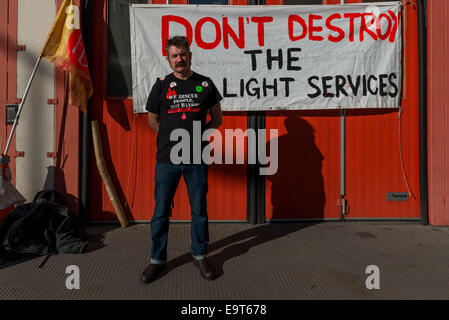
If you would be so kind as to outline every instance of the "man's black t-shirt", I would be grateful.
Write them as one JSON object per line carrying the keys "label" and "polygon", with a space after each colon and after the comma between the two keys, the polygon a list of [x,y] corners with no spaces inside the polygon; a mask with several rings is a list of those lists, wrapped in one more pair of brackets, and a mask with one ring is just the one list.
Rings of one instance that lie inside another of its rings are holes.
{"label": "man's black t-shirt", "polygon": [[[173,163],[170,158],[170,152],[173,146],[179,143],[179,141],[170,141],[170,135],[174,129],[184,129],[188,132],[190,141],[190,155],[188,164],[197,163],[201,156],[200,152],[208,142],[202,142],[201,137],[206,125],[206,117],[208,109],[222,100],[222,97],[210,78],[204,76],[197,73],[193,72],[192,76],[186,80],[182,80],[175,77],[173,73],[158,79],[152,88],[146,104],[146,110],[152,113],[160,115],[160,126],[157,141],[157,153],[156,157],[157,161],[168,163]],[[193,136],[194,120],[197,126],[201,123],[201,136]],[[196,151],[194,155],[193,140],[197,139],[196,144],[202,147],[199,149],[195,148]]]}

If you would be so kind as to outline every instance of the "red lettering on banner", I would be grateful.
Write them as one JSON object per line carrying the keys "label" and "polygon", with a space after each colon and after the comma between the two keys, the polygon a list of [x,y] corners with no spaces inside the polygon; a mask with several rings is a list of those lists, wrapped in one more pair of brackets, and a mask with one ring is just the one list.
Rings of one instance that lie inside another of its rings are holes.
{"label": "red lettering on banner", "polygon": [[[288,31],[289,37],[291,41],[297,41],[303,39],[307,34],[307,25],[303,18],[297,15],[290,15],[288,18]],[[302,29],[302,34],[298,36],[294,36],[294,22],[298,22],[301,25]]]}
{"label": "red lettering on banner", "polygon": [[[215,49],[221,41],[221,28],[219,23],[214,19],[210,17],[204,17],[198,21],[195,27],[195,40],[198,46],[203,49],[208,50]],[[213,24],[215,28],[215,39],[213,42],[209,43],[203,41],[201,32],[202,26],[207,22],[209,22]]]}
{"label": "red lettering on banner", "polygon": [[[376,20],[376,16],[374,14],[370,13],[363,13],[361,17],[360,37],[360,41],[363,42],[364,40],[364,33],[366,33],[370,35],[373,39],[377,41],[378,39],[376,33],[369,29],[370,26],[374,25]],[[371,17],[371,21],[367,25],[365,18],[365,17],[369,16]]]}
{"label": "red lettering on banner", "polygon": [[186,30],[186,36],[190,45],[192,43],[193,33],[192,28],[188,20],[182,17],[177,16],[173,15],[164,15],[166,16],[162,16],[162,28],[161,32],[162,48],[162,54],[163,56],[167,56],[165,49],[166,42],[169,37],[169,23],[171,22],[175,22],[184,26]]}
{"label": "red lettering on banner", "polygon": [[311,14],[309,16],[309,39],[313,41],[322,41],[324,38],[321,36],[316,36],[312,33],[316,32],[320,32],[324,29],[321,27],[314,26],[313,21],[316,20],[322,20],[323,17],[319,15],[315,15]]}
{"label": "red lettering on banner", "polygon": [[228,37],[231,36],[238,48],[243,49],[245,45],[244,21],[243,17],[238,17],[238,22],[239,26],[238,28],[239,32],[239,36],[237,38],[237,36],[233,29],[229,26],[227,17],[223,17],[223,41],[224,47],[225,49],[229,49],[229,41]]}
{"label": "red lettering on banner", "polygon": [[331,22],[335,19],[341,19],[341,15],[337,13],[335,14],[333,14],[326,19],[326,27],[330,30],[336,32],[338,32],[339,36],[337,36],[329,35],[328,38],[331,42],[338,42],[342,40],[344,38],[345,34],[343,30],[341,28],[331,25]]}
{"label": "red lettering on banner", "polygon": [[349,40],[350,42],[354,42],[354,35],[355,31],[354,20],[357,18],[361,17],[361,13],[345,13],[344,16],[344,18],[349,18],[350,20],[349,36]]}
{"label": "red lettering on banner", "polygon": [[[343,15],[339,13],[332,14],[325,19],[320,15],[308,14],[307,18],[294,14],[288,16],[288,35],[291,42],[307,38],[311,41],[322,41],[326,38],[329,42],[342,42],[346,37],[349,42],[355,42],[356,31],[358,31],[360,42],[371,39],[375,41],[384,40],[395,41],[399,26],[401,15],[400,10],[397,15],[390,9],[387,13],[383,13],[378,16],[373,13],[364,13],[350,12]],[[248,37],[245,33],[246,24],[253,23],[257,24],[257,40],[260,47],[265,45],[265,32],[266,24],[274,21],[273,17],[268,16],[246,17],[235,17],[238,26],[230,26],[228,17],[222,16],[221,22],[211,17],[202,17],[196,22],[192,22],[182,17],[173,15],[164,15],[162,19],[162,28],[161,32],[162,44],[162,55],[166,56],[165,47],[166,41],[170,36],[170,26],[175,23],[184,27],[186,36],[190,45],[194,41],[200,49],[211,50],[219,46],[223,38],[223,48],[230,49],[230,37],[238,48],[245,49],[245,41]],[[207,43],[204,38],[206,32],[210,36]],[[83,60],[78,59],[81,66]],[[383,22],[384,28],[380,28]],[[328,35],[322,36],[323,32]],[[75,42],[74,47],[77,47]]]}
{"label": "red lettering on banner", "polygon": [[389,9],[388,13],[393,20],[393,25],[392,29],[390,33],[389,41],[392,42],[396,41],[395,40],[395,37],[397,32],[399,23],[401,16],[401,11],[398,12],[398,16],[396,18],[396,15],[390,10]]}
{"label": "red lettering on banner", "polygon": [[[387,14],[380,14],[376,21],[376,25],[377,35],[380,40],[386,40],[388,37],[391,31],[392,27],[392,22],[390,18]],[[382,34],[381,26],[381,22],[382,18],[386,19],[388,23],[388,27],[386,32],[384,33],[386,34]]]}
{"label": "red lettering on banner", "polygon": [[259,46],[264,46],[264,23],[271,22],[273,21],[273,17],[269,17],[265,16],[263,17],[251,17],[251,22],[257,23],[258,25],[258,40]]}

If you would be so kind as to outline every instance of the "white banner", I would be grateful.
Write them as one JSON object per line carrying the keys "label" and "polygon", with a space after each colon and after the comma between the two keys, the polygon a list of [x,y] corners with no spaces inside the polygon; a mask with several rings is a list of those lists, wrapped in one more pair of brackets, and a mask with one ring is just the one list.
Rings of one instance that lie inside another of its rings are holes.
{"label": "white banner", "polygon": [[164,40],[177,34],[187,36],[191,44],[192,58],[192,70],[211,78],[223,96],[222,107],[223,111],[365,108],[399,108],[401,89],[401,53],[402,47],[401,6],[399,2],[385,3],[339,5],[271,6],[151,5],[130,5],[132,73],[134,105],[134,113],[146,112],[145,107],[149,93],[156,79],[172,72],[166,59]]}

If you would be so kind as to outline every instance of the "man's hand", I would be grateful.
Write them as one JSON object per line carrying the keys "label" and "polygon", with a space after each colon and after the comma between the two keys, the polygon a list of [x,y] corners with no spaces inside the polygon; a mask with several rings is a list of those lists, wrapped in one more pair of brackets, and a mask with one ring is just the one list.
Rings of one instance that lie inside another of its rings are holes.
{"label": "man's hand", "polygon": [[148,118],[150,127],[157,133],[158,133],[160,125],[160,118],[159,114],[155,114],[150,112],[148,112]]}
{"label": "man's hand", "polygon": [[221,106],[220,102],[210,108],[209,111],[211,118],[211,119],[206,125],[206,129],[217,129],[222,123],[222,113]]}

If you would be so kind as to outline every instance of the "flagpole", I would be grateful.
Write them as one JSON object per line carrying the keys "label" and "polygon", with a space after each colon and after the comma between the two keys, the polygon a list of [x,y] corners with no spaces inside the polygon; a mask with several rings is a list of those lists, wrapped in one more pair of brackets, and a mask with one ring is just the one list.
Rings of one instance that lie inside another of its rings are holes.
{"label": "flagpole", "polygon": [[65,10],[60,10],[66,7],[68,0],[64,0],[63,4],[62,4],[51,29],[49,33],[39,56],[36,62],[27,85],[17,113],[14,122],[7,144],[5,150],[1,156],[6,157],[9,149],[13,134],[14,134],[24,103],[33,79],[35,75],[37,69],[46,48],[55,31],[56,26],[59,19],[58,18],[64,14],[65,14]]}
{"label": "flagpole", "polygon": [[12,138],[13,135],[17,125],[19,117],[21,112],[27,95],[38,66],[42,57],[42,55],[40,55],[37,60],[27,85],[17,113],[14,122],[12,129],[10,133],[8,141],[5,150],[1,156],[6,157],[9,149]]}

